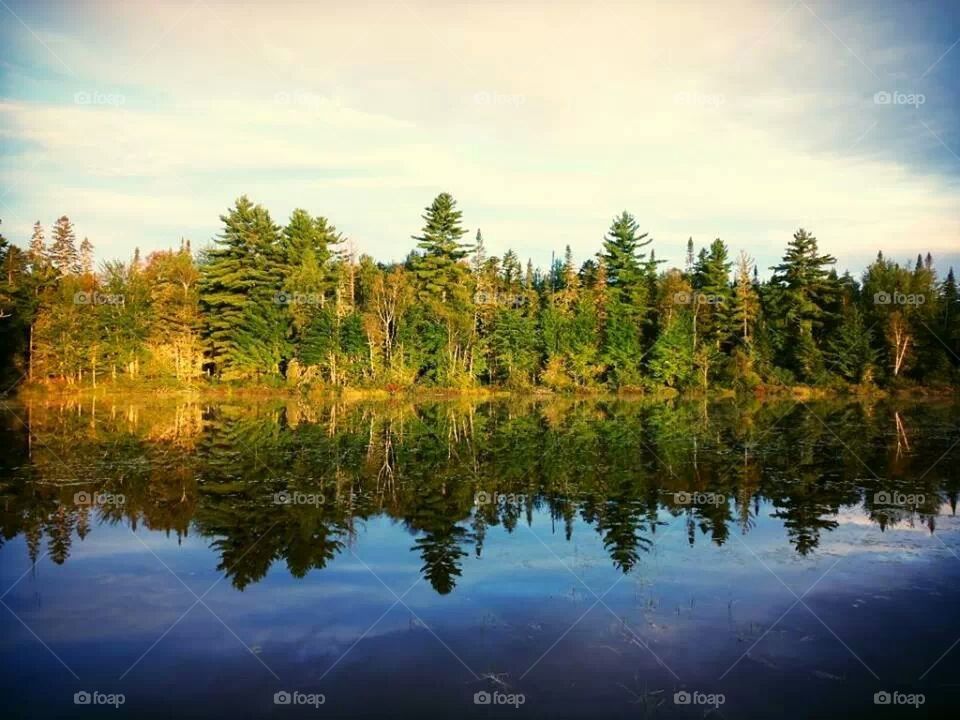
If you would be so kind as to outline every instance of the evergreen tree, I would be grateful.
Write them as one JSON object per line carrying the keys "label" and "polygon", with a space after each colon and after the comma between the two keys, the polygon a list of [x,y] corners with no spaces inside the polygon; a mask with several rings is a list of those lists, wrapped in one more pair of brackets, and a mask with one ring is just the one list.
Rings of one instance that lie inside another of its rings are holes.
{"label": "evergreen tree", "polygon": [[289,220],[282,233],[281,248],[282,262],[289,268],[295,268],[301,264],[306,253],[311,252],[316,263],[322,267],[326,265],[337,251],[336,246],[344,242],[344,238],[326,218],[321,216],[313,217],[305,210],[298,208],[292,212]]}
{"label": "evergreen tree", "polygon": [[781,349],[787,365],[804,379],[813,380],[823,368],[822,357],[816,341],[827,314],[826,308],[832,300],[837,287],[829,282],[827,267],[836,263],[834,256],[820,254],[816,238],[801,228],[793,236],[787,247],[781,263],[770,269],[774,271],[770,286],[774,291],[772,299],[775,304],[774,313],[782,330]]}
{"label": "evergreen tree", "polygon": [[870,383],[873,377],[873,365],[877,358],[877,351],[873,348],[870,328],[865,325],[862,314],[857,307],[852,306],[844,313],[842,321],[835,335],[828,340],[826,353],[831,367],[845,379],[854,383]]}
{"label": "evergreen tree", "polygon": [[718,351],[726,342],[731,332],[733,294],[731,290],[729,276],[732,265],[728,258],[728,251],[724,242],[718,238],[712,242],[708,250],[702,250],[694,267],[692,283],[694,291],[691,301],[696,319],[696,330],[698,337],[712,344]]}
{"label": "evergreen tree", "polygon": [[952,266],[940,288],[940,317],[939,326],[940,334],[948,351],[948,359],[955,367],[960,366],[960,297]]}
{"label": "evergreen tree", "polygon": [[66,215],[59,218],[54,226],[52,234],[53,240],[49,255],[51,263],[60,275],[78,274],[79,270],[79,260],[75,242],[75,234],[73,225]]}
{"label": "evergreen tree", "polygon": [[415,265],[415,275],[421,288],[421,292],[434,299],[445,301],[463,282],[466,268],[462,266],[460,261],[468,254],[469,247],[459,241],[467,232],[461,225],[462,212],[456,209],[456,202],[449,193],[440,193],[425,211],[423,218],[425,222],[421,236],[413,236],[422,252]]}
{"label": "evergreen tree", "polygon": [[759,298],[751,278],[751,267],[755,272],[755,266],[752,260],[745,251],[741,251],[738,258],[733,299],[733,308],[731,316],[734,333],[742,344],[750,346],[752,333],[760,313],[760,303]]}
{"label": "evergreen tree", "polygon": [[624,210],[619,216],[615,217],[603,242],[604,254],[607,270],[608,283],[617,293],[622,294],[625,301],[631,300],[642,280],[642,265],[645,255],[639,250],[652,242],[647,233],[638,234],[638,225],[634,217]]}
{"label": "evergreen tree", "polygon": [[644,353],[643,342],[643,328],[648,312],[648,298],[647,269],[644,262],[645,254],[639,250],[652,242],[645,233],[638,234],[638,226],[632,215],[624,210],[613,222],[604,239],[602,256],[605,268],[606,282],[609,287],[609,297],[605,311],[603,356],[610,368],[611,380],[617,385],[639,385],[641,381],[641,364]]}
{"label": "evergreen tree", "polygon": [[480,229],[478,228],[475,238],[471,268],[475,276],[480,274],[486,262],[487,258],[483,237]]}
{"label": "evergreen tree", "polygon": [[285,358],[286,323],[287,319],[285,298],[282,293],[283,267],[279,241],[279,229],[262,206],[253,204],[246,196],[241,196],[227,213],[221,217],[224,227],[213,248],[206,254],[201,267],[200,300],[205,323],[204,334],[213,371],[224,378],[248,375],[278,373]]}
{"label": "evergreen tree", "polygon": [[33,231],[27,254],[31,269],[35,272],[49,263],[48,252],[46,247],[43,227],[39,221],[34,224]]}
{"label": "evergreen tree", "polygon": [[456,201],[447,193],[440,193],[422,216],[425,222],[421,235],[414,236],[422,253],[416,257],[412,267],[420,299],[425,303],[420,334],[423,339],[433,338],[434,355],[432,364],[426,371],[432,378],[445,384],[459,385],[472,383],[475,358],[475,321],[472,302],[474,291],[468,266],[463,261],[471,248],[459,241],[467,232],[461,225],[462,214],[456,207]]}
{"label": "evergreen tree", "polygon": [[87,237],[84,237],[79,250],[79,270],[81,275],[92,276],[94,268],[93,251],[93,246]]}

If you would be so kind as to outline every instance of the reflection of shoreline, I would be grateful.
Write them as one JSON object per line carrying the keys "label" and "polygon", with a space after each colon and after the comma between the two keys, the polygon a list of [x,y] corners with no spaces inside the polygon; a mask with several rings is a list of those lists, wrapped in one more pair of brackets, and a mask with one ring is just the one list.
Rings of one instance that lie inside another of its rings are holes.
{"label": "reflection of shoreline", "polygon": [[[314,404],[292,402],[31,404],[8,409],[2,418],[14,443],[5,506],[1,512],[9,535],[25,534],[31,559],[46,547],[55,563],[67,561],[75,537],[82,539],[105,522],[208,538],[236,588],[259,582],[274,565],[284,562],[297,578],[322,567],[354,545],[362,524],[383,517],[401,525],[430,585],[441,595],[454,590],[469,554],[482,555],[487,531],[498,526],[515,533],[542,512],[550,519],[551,531],[571,539],[575,525],[600,537],[611,564],[624,574],[643,563],[668,522],[686,543],[734,546],[734,535],[750,535],[759,522],[779,524],[784,548],[803,556],[813,553],[843,525],[869,525],[886,531],[911,527],[919,532],[956,525],[942,514],[958,497],[955,481],[930,467],[950,454],[956,405],[893,406],[834,403],[646,403],[562,398],[531,402],[492,400],[483,402]],[[80,508],[73,500],[78,489],[125,497],[125,503]],[[920,498],[921,517],[886,505],[883,496]],[[315,500],[276,504],[277,495]],[[878,471],[876,477],[865,476],[860,462]]]}
{"label": "reflection of shoreline", "polygon": [[334,388],[319,386],[305,391],[296,386],[259,385],[255,383],[232,385],[210,383],[146,386],[142,383],[102,381],[97,387],[65,385],[54,382],[20,385],[15,396],[22,402],[76,402],[96,399],[104,402],[129,401],[181,400],[189,402],[245,400],[300,401],[318,403],[345,402],[364,402],[386,400],[401,402],[440,402],[446,400],[503,400],[586,399],[598,401],[624,400],[658,402],[677,400],[682,402],[719,401],[734,397],[760,402],[780,402],[795,399],[825,401],[839,399],[844,402],[874,403],[885,399],[912,403],[956,401],[960,387],[945,385],[920,385],[910,388],[863,388],[852,384],[839,390],[835,387],[825,388],[806,385],[760,385],[749,393],[740,394],[728,388],[680,391],[665,385],[646,391],[625,389],[616,392],[600,387],[583,387],[572,393],[561,393],[539,385],[526,389],[481,385],[465,388],[428,385],[412,385],[404,388],[338,386]]}

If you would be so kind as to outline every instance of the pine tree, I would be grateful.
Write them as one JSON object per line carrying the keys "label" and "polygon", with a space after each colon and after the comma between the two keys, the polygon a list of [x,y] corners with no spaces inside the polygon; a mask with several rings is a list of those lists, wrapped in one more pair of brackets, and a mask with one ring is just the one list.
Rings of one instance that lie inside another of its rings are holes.
{"label": "pine tree", "polygon": [[475,276],[479,276],[483,269],[487,259],[486,251],[482,234],[480,229],[478,228],[475,239],[471,268]]}
{"label": "pine tree", "polygon": [[456,202],[449,193],[441,193],[425,211],[423,218],[425,222],[421,236],[413,236],[422,252],[415,265],[414,272],[423,293],[432,298],[442,302],[455,293],[457,288],[463,284],[465,268],[459,263],[468,253],[469,247],[459,241],[467,232],[461,225],[462,212],[456,209]]}
{"label": "pine tree", "polygon": [[782,350],[788,365],[806,379],[814,379],[823,368],[822,355],[816,343],[817,333],[827,316],[827,308],[837,287],[829,282],[827,267],[836,263],[835,257],[820,254],[816,238],[801,228],[793,235],[780,264],[770,269],[774,271],[770,286],[776,290],[773,298],[776,305],[775,314],[784,331]]}
{"label": "pine tree", "polygon": [[733,310],[732,314],[733,330],[743,344],[750,346],[752,331],[760,312],[760,304],[758,296],[751,279],[751,268],[756,269],[752,259],[746,252],[741,250],[738,257],[733,302]]}
{"label": "pine tree", "polygon": [[522,285],[523,279],[521,264],[517,255],[512,249],[508,249],[504,254],[500,264],[503,287],[504,293],[518,293]]}
{"label": "pine tree", "polygon": [[52,234],[53,240],[49,255],[51,263],[60,275],[77,274],[79,270],[78,255],[75,243],[75,235],[72,223],[66,215],[59,218],[54,226]]}
{"label": "pine tree", "polygon": [[322,267],[328,263],[337,251],[336,246],[344,242],[344,238],[326,218],[321,216],[313,217],[306,210],[298,208],[292,212],[288,222],[282,231],[281,250],[282,260],[288,268],[294,268],[300,265],[304,256],[308,251],[312,253],[317,264]]}
{"label": "pine tree", "polygon": [[641,282],[642,276],[642,263],[646,255],[639,250],[652,242],[647,233],[638,234],[638,225],[634,217],[624,210],[619,216],[615,217],[603,241],[604,257],[607,267],[608,284],[617,291],[626,295],[625,299],[629,299],[630,295]]}
{"label": "pine tree", "polygon": [[731,326],[733,295],[731,291],[729,276],[732,265],[728,258],[728,251],[724,242],[718,238],[711,243],[709,250],[702,249],[695,264],[692,283],[694,291],[691,301],[696,321],[696,329],[698,336],[711,343],[718,351],[729,337]]}
{"label": "pine tree", "polygon": [[46,247],[43,227],[39,221],[34,224],[33,231],[27,254],[31,268],[35,272],[49,264],[48,252]]}
{"label": "pine tree", "polygon": [[227,214],[220,216],[225,227],[203,262],[200,289],[200,299],[205,321],[205,334],[209,356],[216,372],[226,378],[253,374],[277,374],[285,357],[286,322],[287,316],[282,289],[283,276],[278,227],[273,223],[267,210],[253,203],[245,196],[241,196]]}
{"label": "pine tree", "polygon": [[87,237],[84,237],[79,249],[79,266],[80,274],[87,276],[92,276],[94,267],[93,252],[93,246]]}
{"label": "pine tree", "polygon": [[648,273],[644,254],[639,250],[652,242],[645,233],[638,234],[638,226],[634,218],[628,212],[624,211],[613,220],[602,245],[610,296],[605,317],[603,355],[611,371],[611,378],[617,385],[637,385],[641,383],[640,369],[644,353],[643,342],[644,325],[648,317],[649,290],[647,281]]}
{"label": "pine tree", "polygon": [[462,214],[456,207],[456,201],[447,193],[440,193],[422,216],[425,222],[421,235],[415,237],[422,252],[415,259],[412,267],[419,297],[424,306],[419,332],[422,339],[433,338],[434,348],[442,336],[442,350],[435,354],[429,375],[441,383],[452,385],[467,385],[473,382],[474,348],[476,322],[472,300],[474,294],[469,267],[464,261],[471,248],[459,241],[467,232],[461,225]]}
{"label": "pine tree", "polygon": [[939,324],[940,334],[948,350],[948,360],[956,366],[960,364],[960,297],[952,266],[948,272],[946,278],[940,288],[940,320]]}
{"label": "pine tree", "polygon": [[694,348],[692,340],[692,312],[684,310],[676,314],[674,320],[667,324],[652,348],[649,366],[651,374],[655,379],[668,387],[683,388],[693,384],[695,377]]}
{"label": "pine tree", "polygon": [[843,320],[834,336],[827,341],[827,355],[831,368],[835,369],[844,379],[854,383],[869,383],[873,376],[873,365],[877,358],[877,351],[872,347],[871,329],[865,325],[861,311],[854,306],[850,308],[844,313]]}

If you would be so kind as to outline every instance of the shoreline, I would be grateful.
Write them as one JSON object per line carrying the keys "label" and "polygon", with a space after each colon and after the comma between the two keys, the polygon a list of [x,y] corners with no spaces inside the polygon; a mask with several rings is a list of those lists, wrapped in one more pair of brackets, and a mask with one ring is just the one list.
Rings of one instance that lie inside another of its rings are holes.
{"label": "shoreline", "polygon": [[581,389],[571,392],[558,392],[540,387],[522,388],[489,387],[457,388],[413,386],[398,389],[342,387],[313,387],[308,389],[252,383],[243,385],[208,383],[191,385],[109,382],[94,387],[39,383],[25,384],[8,390],[8,397],[19,400],[116,398],[121,397],[168,399],[181,398],[237,400],[288,400],[293,399],[320,401],[338,400],[345,401],[417,400],[432,401],[474,399],[482,401],[501,399],[581,399],[654,401],[751,399],[760,400],[820,400],[840,397],[850,399],[880,399],[914,397],[936,399],[956,398],[960,387],[940,385],[883,388],[868,386],[821,387],[801,385],[784,386],[761,385],[751,390],[737,390],[725,388],[679,391],[673,388]]}

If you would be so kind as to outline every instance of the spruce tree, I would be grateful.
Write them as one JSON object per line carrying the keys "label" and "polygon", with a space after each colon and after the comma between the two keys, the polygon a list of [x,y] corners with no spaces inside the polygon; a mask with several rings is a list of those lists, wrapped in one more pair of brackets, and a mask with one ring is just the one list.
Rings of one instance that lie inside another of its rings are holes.
{"label": "spruce tree", "polygon": [[49,255],[51,263],[60,275],[76,274],[79,270],[78,255],[75,242],[75,234],[73,225],[66,215],[59,218],[54,226],[52,234],[52,244]]}
{"label": "spruce tree", "polygon": [[738,258],[733,297],[733,306],[731,318],[733,332],[743,344],[749,346],[751,342],[751,336],[760,312],[760,302],[751,277],[751,267],[755,273],[756,268],[752,260],[745,251],[741,251]]}
{"label": "spruce tree", "polygon": [[733,263],[729,261],[727,246],[718,238],[711,243],[709,250],[703,248],[694,267],[692,283],[694,290],[691,300],[696,321],[697,334],[714,345],[718,351],[729,336],[732,322],[732,307],[733,295],[731,290],[729,275]]}
{"label": "spruce tree", "polygon": [[948,350],[948,360],[955,366],[960,365],[960,297],[952,266],[940,288],[940,320],[939,324],[940,334]]}
{"label": "spruce tree", "polygon": [[864,323],[863,316],[859,309],[853,306],[846,311],[837,331],[827,342],[827,357],[831,368],[851,383],[871,382],[873,376],[873,367],[878,355],[872,344],[871,329]]}
{"label": "spruce tree", "polygon": [[33,231],[28,250],[27,255],[32,270],[35,272],[49,263],[48,252],[45,242],[44,229],[38,220],[33,227]]}
{"label": "spruce tree", "polygon": [[835,257],[819,252],[816,238],[801,227],[793,236],[779,265],[770,268],[774,271],[770,286],[775,290],[774,297],[777,319],[783,327],[782,344],[781,348],[788,366],[806,380],[813,380],[823,368],[822,354],[816,344],[817,332],[827,318],[827,309],[837,289],[836,284],[830,282],[827,267],[836,263]]}
{"label": "spruce tree", "polygon": [[79,269],[81,274],[87,276],[92,276],[94,268],[93,251],[93,246],[87,237],[84,237],[79,250]]}

